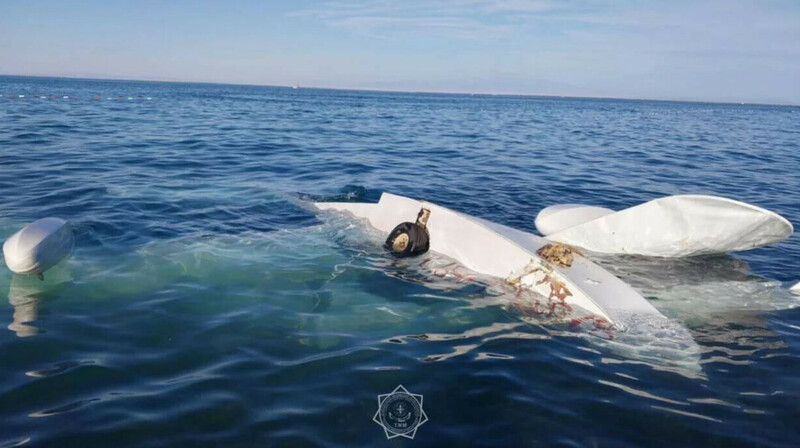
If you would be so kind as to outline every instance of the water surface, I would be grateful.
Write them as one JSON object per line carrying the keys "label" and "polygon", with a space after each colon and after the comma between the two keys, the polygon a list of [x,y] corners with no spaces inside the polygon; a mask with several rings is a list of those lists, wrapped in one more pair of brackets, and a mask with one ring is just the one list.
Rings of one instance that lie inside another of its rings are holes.
{"label": "water surface", "polygon": [[302,198],[376,201],[383,191],[427,199],[460,211],[530,231],[538,209],[555,203],[576,202],[621,209],[655,197],[681,193],[720,194],[769,208],[800,224],[800,109],[791,107],[611,100],[408,94],[237,86],[1,77],[0,86],[0,238],[5,239],[25,223],[46,216],[60,216],[74,223],[77,247],[71,260],[47,273],[44,282],[0,270],[0,318],[8,328],[0,336],[0,446],[396,446],[372,420],[378,397],[400,384],[423,397],[429,421],[406,446],[474,445],[485,446],[797,446],[800,436],[800,308],[785,287],[798,280],[799,239],[735,256],[672,261],[611,257],[598,260],[640,290],[673,323],[689,331],[698,348],[686,361],[653,346],[670,334],[613,333],[527,313],[492,279],[464,280],[413,260],[393,261],[380,250],[381,235],[345,219],[320,219],[302,205]]}

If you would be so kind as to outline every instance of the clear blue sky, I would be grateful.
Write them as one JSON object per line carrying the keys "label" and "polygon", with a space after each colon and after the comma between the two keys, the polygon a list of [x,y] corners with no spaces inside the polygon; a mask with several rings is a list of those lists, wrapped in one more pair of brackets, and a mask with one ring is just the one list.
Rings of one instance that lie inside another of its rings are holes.
{"label": "clear blue sky", "polygon": [[9,74],[138,79],[405,90],[508,93],[784,103],[800,104],[800,0],[717,1],[487,0],[299,1],[0,0],[0,73]]}

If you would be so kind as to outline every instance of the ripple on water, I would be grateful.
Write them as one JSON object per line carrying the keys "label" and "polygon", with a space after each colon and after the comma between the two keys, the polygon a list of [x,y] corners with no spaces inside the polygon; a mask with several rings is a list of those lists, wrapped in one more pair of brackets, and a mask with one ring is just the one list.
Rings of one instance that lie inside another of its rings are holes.
{"label": "ripple on water", "polygon": [[665,260],[618,257],[596,259],[643,293],[671,322],[661,329],[643,324],[620,333],[572,322],[569,316],[537,316],[514,304],[497,281],[443,269],[450,261],[391,260],[381,250],[383,236],[349,220],[319,221],[302,200],[376,201],[383,190],[427,199],[460,211],[531,231],[537,210],[556,203],[582,203],[621,209],[658,196],[691,192],[730,196],[777,211],[795,223],[800,222],[800,206],[787,191],[799,191],[797,108],[637,101],[404,94],[231,86],[0,77],[0,188],[0,239],[41,216],[58,215],[73,221],[77,245],[71,260],[34,282],[0,271],[0,290],[9,292],[0,340],[0,446],[375,446],[387,440],[373,420],[378,396],[401,384],[422,395],[429,420],[418,432],[415,445],[554,446],[795,446],[797,437],[800,311],[784,285],[796,282],[797,240],[731,257]]}

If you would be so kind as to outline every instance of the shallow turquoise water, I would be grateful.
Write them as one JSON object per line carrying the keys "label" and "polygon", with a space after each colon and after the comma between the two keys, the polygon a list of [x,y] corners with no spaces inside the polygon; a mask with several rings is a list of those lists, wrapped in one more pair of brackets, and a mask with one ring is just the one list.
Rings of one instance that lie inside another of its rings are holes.
{"label": "shallow turquoise water", "polygon": [[[800,302],[785,289],[799,278],[800,244],[795,236],[780,245],[738,255],[677,261],[611,258],[598,260],[636,287],[676,324],[688,328],[700,352],[687,360],[652,348],[662,334],[608,334],[569,326],[569,319],[544,319],[518,311],[498,283],[442,278],[416,260],[397,262],[383,255],[378,234],[341,218],[320,220],[303,206],[303,199],[376,200],[383,190],[424,199],[532,232],[535,213],[552,203],[575,202],[622,208],[662,195],[692,192],[724,195],[764,206],[800,224],[800,147],[800,108],[636,101],[376,93],[236,86],[68,80],[0,77],[0,237],[4,239],[25,223],[51,214],[72,220],[77,238],[73,258],[46,274],[45,282],[0,272],[0,317],[8,327],[0,336],[0,446],[352,446],[456,444],[490,446],[796,446],[800,436]],[[373,420],[378,396],[400,385],[423,396],[428,419],[412,441],[389,441]]]}

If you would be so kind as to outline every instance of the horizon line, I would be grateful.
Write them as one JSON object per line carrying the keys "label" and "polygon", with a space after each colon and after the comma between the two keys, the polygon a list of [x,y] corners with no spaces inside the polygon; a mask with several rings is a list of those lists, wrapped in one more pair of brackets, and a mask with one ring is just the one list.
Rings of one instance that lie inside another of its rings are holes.
{"label": "horizon line", "polygon": [[647,101],[681,103],[764,106],[791,107],[800,107],[800,103],[737,102],[733,101],[727,101],[649,98],[597,96],[587,96],[548,94],[516,93],[500,93],[453,91],[419,90],[387,89],[355,87],[327,87],[275,84],[262,84],[227,82],[172,80],[118,77],[69,76],[16,74],[0,73],[0,77],[41,78],[72,80],[138,82],[184,84],[201,84],[216,85],[281,88],[290,88],[324,90],[355,91],[385,93],[446,95],[479,96],[539,98],[585,99],[623,101]]}

